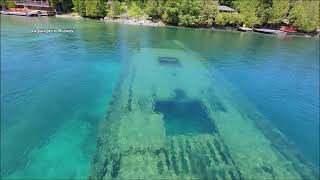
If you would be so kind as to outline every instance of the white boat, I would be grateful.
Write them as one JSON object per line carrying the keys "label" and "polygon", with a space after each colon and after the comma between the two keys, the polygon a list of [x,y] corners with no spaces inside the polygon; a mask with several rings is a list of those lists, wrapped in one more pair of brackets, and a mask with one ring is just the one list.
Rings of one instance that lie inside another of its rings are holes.
{"label": "white boat", "polygon": [[268,34],[283,34],[283,32],[278,30],[268,29],[252,29],[256,32],[258,32]]}
{"label": "white boat", "polygon": [[27,16],[27,13],[25,12],[8,12],[9,15],[24,16]]}
{"label": "white boat", "polygon": [[244,27],[238,27],[239,32],[240,31],[247,32],[253,31],[253,29],[252,28]]}
{"label": "white boat", "polygon": [[8,15],[10,13],[7,11],[0,11],[0,14]]}
{"label": "white boat", "polygon": [[27,12],[27,16],[38,16],[40,12],[41,11],[30,11],[32,12]]}

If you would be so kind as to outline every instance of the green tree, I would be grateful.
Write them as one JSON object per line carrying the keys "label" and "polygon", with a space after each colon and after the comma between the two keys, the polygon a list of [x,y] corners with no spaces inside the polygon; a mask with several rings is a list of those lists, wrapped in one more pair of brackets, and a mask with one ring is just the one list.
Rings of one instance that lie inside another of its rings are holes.
{"label": "green tree", "polygon": [[[308,32],[316,30],[319,26],[320,22],[319,15],[319,1],[312,0],[109,0],[106,5],[106,0],[52,0],[51,3],[60,7],[64,10],[70,9],[74,4],[74,10],[84,17],[99,18],[107,15],[113,17],[126,13],[132,17],[142,17],[146,15],[154,19],[161,19],[166,23],[174,25],[189,26],[193,27],[202,26],[210,26],[214,23],[221,26],[235,26],[241,24],[251,27],[268,24],[271,25],[279,25],[285,20],[289,19],[290,24],[296,26],[299,30]],[[221,4],[235,7],[240,13],[218,13],[218,1]],[[1,7],[7,7],[14,6],[14,0],[1,0]]]}
{"label": "green tree", "polygon": [[256,12],[256,16],[257,16],[259,20],[258,19],[258,24],[267,24],[268,20],[271,18],[272,7],[271,9],[271,0],[258,0],[256,4],[256,7],[254,7]]}
{"label": "green tree", "polygon": [[289,11],[289,0],[273,0],[272,2],[271,15],[268,21],[268,24],[279,24],[284,20],[285,20]]}
{"label": "green tree", "polygon": [[142,6],[142,3],[140,3],[133,1],[132,3],[131,1],[128,11],[128,15],[131,17],[143,17],[145,14],[141,6]]}
{"label": "green tree", "polygon": [[161,16],[161,2],[160,2],[157,0],[148,0],[145,7],[145,13],[150,17],[153,19],[159,19]]}
{"label": "green tree", "polygon": [[228,6],[232,6],[234,1],[236,0],[219,0],[219,4]]}
{"label": "green tree", "polygon": [[127,7],[126,2],[121,2],[114,0],[110,1],[107,5],[107,15],[113,18],[114,17],[118,16],[126,12],[127,11]]}
{"label": "green tree", "polygon": [[240,17],[238,13],[219,13],[215,20],[215,24],[219,25],[220,26],[237,26],[241,21]]}
{"label": "green tree", "polygon": [[85,3],[85,16],[93,18],[100,18],[105,16],[106,14],[106,4],[104,0],[86,0]]}
{"label": "green tree", "polygon": [[80,16],[85,17],[86,15],[86,13],[85,0],[72,0],[72,2],[74,6],[73,10],[77,12]]}
{"label": "green tree", "polygon": [[290,23],[297,27],[299,30],[307,32],[311,32],[316,30],[319,26],[319,11],[318,6],[319,8],[319,1],[300,1],[294,3],[292,8],[289,12],[289,19]]}
{"label": "green tree", "polygon": [[199,17],[201,9],[201,6],[200,1],[196,0],[182,0],[180,7],[179,16],[178,14],[179,23],[177,24],[184,26],[188,26],[193,27],[198,25],[199,23]]}
{"label": "green tree", "polygon": [[252,27],[261,23],[257,14],[257,7],[259,4],[258,0],[249,0],[251,1],[245,0],[238,0],[234,2],[234,4],[240,12],[240,17],[241,21],[245,26]]}
{"label": "green tree", "polygon": [[15,0],[1,0],[1,8],[5,9],[6,8],[14,8],[16,5],[14,1]]}
{"label": "green tree", "polygon": [[78,13],[79,13],[79,8],[80,10],[79,5],[79,1],[81,0],[72,0],[73,6],[74,4],[73,10]]}
{"label": "green tree", "polygon": [[212,26],[214,20],[218,14],[218,3],[216,1],[210,0],[203,0],[203,2],[201,6],[201,11],[199,17],[199,21],[200,25],[207,26]]}
{"label": "green tree", "polygon": [[54,7],[57,11],[62,12],[69,12],[71,11],[73,7],[73,3],[72,0],[52,0],[50,1],[52,5],[52,7]]}
{"label": "green tree", "polygon": [[179,21],[179,17],[180,6],[181,0],[167,0],[164,6],[164,12],[162,16],[162,20],[167,23],[175,25],[178,25]]}
{"label": "green tree", "polygon": [[79,15],[83,16],[81,17],[86,17],[86,4],[85,0],[79,0]]}

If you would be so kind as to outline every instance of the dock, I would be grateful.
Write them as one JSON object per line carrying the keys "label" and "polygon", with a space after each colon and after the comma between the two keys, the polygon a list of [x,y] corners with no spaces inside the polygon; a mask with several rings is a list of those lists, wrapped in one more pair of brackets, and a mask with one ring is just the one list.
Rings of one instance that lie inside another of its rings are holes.
{"label": "dock", "polygon": [[56,14],[55,9],[51,6],[50,5],[49,0],[14,0],[15,6],[1,11],[0,13],[6,15],[26,16],[53,16]]}
{"label": "dock", "polygon": [[45,11],[36,10],[34,11],[0,11],[0,14],[7,15],[23,16],[54,16],[55,14],[51,12]]}

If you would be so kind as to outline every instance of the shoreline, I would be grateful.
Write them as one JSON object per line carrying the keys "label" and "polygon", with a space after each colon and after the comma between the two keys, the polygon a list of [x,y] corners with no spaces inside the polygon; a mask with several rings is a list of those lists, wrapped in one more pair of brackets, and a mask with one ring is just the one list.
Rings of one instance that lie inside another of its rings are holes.
{"label": "shoreline", "polygon": [[106,17],[100,20],[103,21],[107,23],[110,22],[114,23],[118,23],[130,25],[148,26],[157,27],[162,27],[169,26],[167,25],[161,21],[152,21],[147,19],[129,18],[121,18],[113,19],[109,17]]}
{"label": "shoreline", "polygon": [[[104,22],[107,23],[116,23],[130,25],[142,26],[153,27],[172,27],[176,28],[197,29],[204,29],[213,31],[218,30],[222,31],[241,32],[243,32],[238,29],[238,27],[232,27],[228,26],[222,27],[217,26],[207,27],[190,27],[178,26],[170,25],[166,24],[160,20],[156,21],[149,20],[145,18],[135,18],[129,17],[123,18],[125,17],[116,18],[106,17],[99,19],[94,19],[81,17],[81,16],[75,13],[66,13],[68,14],[63,14],[52,16],[57,18],[76,19],[76,20],[83,19],[87,19]],[[268,34],[270,35],[280,37],[294,36],[297,37],[308,37],[306,38],[314,37],[319,38],[320,36],[320,32],[316,33],[296,32],[298,33],[290,34],[286,33],[282,34]],[[254,33],[263,34],[265,33],[254,32],[256,31],[246,32],[248,33]]]}
{"label": "shoreline", "polygon": [[160,27],[169,26],[167,25],[161,21],[152,21],[147,19],[141,18],[113,18],[107,17],[99,19],[83,18],[85,17],[78,16],[80,15],[69,13],[71,14],[66,14],[56,15],[57,18],[61,18],[78,19],[88,19],[92,20],[101,21],[108,23],[110,22],[113,23],[117,23],[130,25],[149,26],[156,27]]}
{"label": "shoreline", "polygon": [[[178,26],[170,25],[166,24],[160,20],[156,21],[152,21],[144,18],[130,18],[132,17],[124,18],[116,18],[106,17],[99,19],[84,18],[76,14],[70,13],[68,14],[56,15],[56,17],[60,18],[81,19],[87,19],[101,21],[107,23],[116,23],[130,25],[144,26],[155,27],[172,27],[177,28],[198,29],[205,29],[214,31],[216,30],[236,32],[243,32],[236,27],[225,26],[225,27],[214,26],[210,27],[190,27]],[[319,33],[314,33],[296,32],[298,33],[290,34],[286,33],[280,34],[268,34],[271,35],[281,37],[291,36],[302,37],[308,37],[306,38],[315,37],[319,37],[320,35]],[[251,33],[266,34],[253,31],[249,32],[246,33]]]}
{"label": "shoreline", "polygon": [[54,17],[61,18],[76,19],[85,19],[79,15],[71,13],[68,14],[62,14],[58,15],[57,13]]}

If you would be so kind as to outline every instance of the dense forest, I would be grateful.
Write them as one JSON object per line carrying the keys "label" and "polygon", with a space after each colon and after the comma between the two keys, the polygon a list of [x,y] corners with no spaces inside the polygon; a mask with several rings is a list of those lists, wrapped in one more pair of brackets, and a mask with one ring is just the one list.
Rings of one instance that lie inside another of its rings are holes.
{"label": "dense forest", "polygon": [[[161,20],[167,24],[191,27],[231,26],[240,26],[244,25],[248,27],[266,26],[271,27],[278,27],[283,24],[289,24],[295,26],[299,31],[310,32],[315,31],[320,26],[319,9],[319,0],[107,0],[52,0],[51,3],[58,11],[67,12],[73,11],[84,17],[95,18],[101,18],[107,16],[112,18],[121,17],[149,18],[155,20]],[[219,4],[229,6],[237,10],[238,13],[227,13],[219,12],[218,7]],[[10,4],[12,0],[0,0],[6,4]]]}

